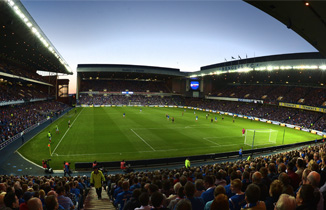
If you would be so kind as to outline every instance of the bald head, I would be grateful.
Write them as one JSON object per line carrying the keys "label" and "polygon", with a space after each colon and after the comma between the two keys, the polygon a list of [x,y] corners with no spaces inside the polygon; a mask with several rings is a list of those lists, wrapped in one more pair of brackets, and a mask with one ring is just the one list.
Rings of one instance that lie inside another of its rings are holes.
{"label": "bald head", "polygon": [[41,200],[38,198],[34,197],[30,199],[29,199],[27,203],[28,209],[39,210],[43,210],[43,208]]}
{"label": "bald head", "polygon": [[320,182],[320,174],[315,171],[311,171],[313,172],[310,172],[307,178],[307,180],[309,183],[310,184],[315,187],[318,187]]}
{"label": "bald head", "polygon": [[256,172],[252,175],[252,179],[253,183],[260,183],[262,179],[262,174],[260,172]]}

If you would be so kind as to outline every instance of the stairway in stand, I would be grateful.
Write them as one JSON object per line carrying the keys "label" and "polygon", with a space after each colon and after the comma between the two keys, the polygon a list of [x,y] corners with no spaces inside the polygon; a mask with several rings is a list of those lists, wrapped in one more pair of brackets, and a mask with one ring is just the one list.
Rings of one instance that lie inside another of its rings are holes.
{"label": "stairway in stand", "polygon": [[111,202],[107,194],[103,189],[102,194],[102,199],[100,200],[98,200],[95,188],[93,187],[92,187],[89,192],[85,200],[84,209],[85,210],[116,210],[116,209]]}

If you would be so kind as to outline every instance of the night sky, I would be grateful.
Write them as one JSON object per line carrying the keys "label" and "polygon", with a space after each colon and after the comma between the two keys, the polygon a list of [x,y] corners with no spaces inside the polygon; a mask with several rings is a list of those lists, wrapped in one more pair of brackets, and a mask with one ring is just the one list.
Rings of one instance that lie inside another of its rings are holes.
{"label": "night sky", "polygon": [[[154,1],[108,1],[48,1],[22,0],[22,2],[31,15],[55,47],[75,72],[78,64],[128,64],[156,66],[178,68],[182,71],[197,71],[202,66],[231,60],[232,55],[235,58],[255,57],[287,53],[309,52],[318,51],[297,34],[269,15],[242,1]],[[70,79],[70,94],[75,92],[75,81],[76,73]]]}

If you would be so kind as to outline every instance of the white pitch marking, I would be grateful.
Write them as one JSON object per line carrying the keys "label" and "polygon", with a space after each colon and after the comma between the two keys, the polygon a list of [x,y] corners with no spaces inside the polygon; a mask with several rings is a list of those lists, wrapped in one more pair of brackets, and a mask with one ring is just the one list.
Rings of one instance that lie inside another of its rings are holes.
{"label": "white pitch marking", "polygon": [[84,107],[79,113],[75,119],[72,123],[70,127],[66,130],[65,134],[64,134],[55,148],[52,152],[51,156],[53,156],[54,153],[58,147],[65,136],[72,126],[76,120],[82,112],[84,109]]}
{"label": "white pitch marking", "polygon": [[132,129],[129,129],[139,138],[146,144],[154,151],[157,151],[150,145],[140,136]]}
{"label": "white pitch marking", "polygon": [[23,158],[23,159],[32,164],[38,167],[43,169],[43,167],[33,162],[26,158],[17,151],[15,152],[19,155]]}
{"label": "white pitch marking", "polygon": [[220,146],[220,144],[218,144],[215,142],[211,141],[206,138],[202,138],[205,140],[218,146]]}

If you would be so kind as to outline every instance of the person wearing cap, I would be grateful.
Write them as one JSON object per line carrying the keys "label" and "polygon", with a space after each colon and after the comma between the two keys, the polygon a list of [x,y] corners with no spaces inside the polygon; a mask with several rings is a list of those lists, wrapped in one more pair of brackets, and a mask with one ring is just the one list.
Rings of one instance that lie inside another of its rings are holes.
{"label": "person wearing cap", "polygon": [[91,174],[91,179],[90,181],[92,186],[94,186],[96,190],[97,196],[98,194],[98,199],[99,199],[103,198],[101,197],[102,187],[102,181],[106,180],[105,179],[105,178],[101,170],[98,169],[98,166],[95,166],[93,172]]}

